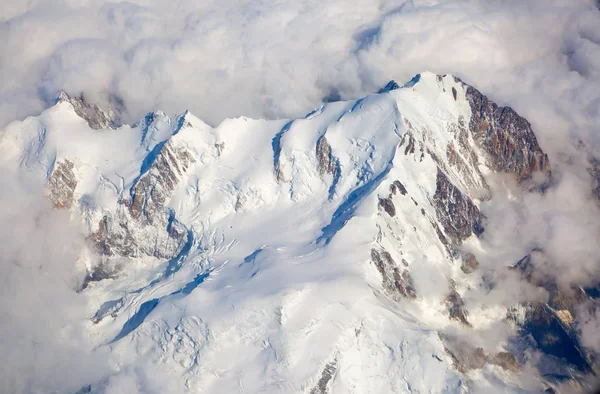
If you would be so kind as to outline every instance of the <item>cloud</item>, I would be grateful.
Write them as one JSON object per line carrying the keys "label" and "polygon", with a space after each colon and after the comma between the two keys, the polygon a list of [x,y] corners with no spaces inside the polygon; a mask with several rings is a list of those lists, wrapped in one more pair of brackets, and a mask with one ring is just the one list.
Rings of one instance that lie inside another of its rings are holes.
{"label": "cloud", "polygon": [[[277,118],[302,116],[327,97],[356,98],[376,91],[392,78],[402,82],[424,70],[458,75],[501,105],[510,105],[532,123],[535,133],[554,166],[555,187],[543,195],[521,195],[516,186],[501,178],[497,180],[500,192],[483,209],[488,219],[484,242],[488,249],[501,252],[480,258],[484,270],[512,264],[535,246],[543,249],[546,259],[540,263],[545,272],[559,272],[563,284],[586,283],[598,277],[599,203],[592,198],[586,160],[600,150],[600,11],[593,0],[413,0],[403,1],[381,0],[330,1],[236,0],[177,1],[141,0],[115,2],[100,0],[12,0],[3,5],[0,16],[0,126],[42,111],[63,88],[71,94],[83,92],[93,101],[105,104],[111,94],[124,100],[126,122],[136,121],[149,111],[160,109],[172,114],[187,109],[213,125],[233,116]],[[78,323],[85,320],[85,306],[73,291],[82,275],[76,264],[82,241],[64,213],[49,210],[42,198],[33,198],[18,184],[8,183],[9,176],[0,173],[0,223],[12,223],[0,229],[2,294],[0,301],[1,360],[8,360],[0,369],[0,391],[13,392],[75,388],[93,380],[105,366],[102,357],[88,354],[89,346]],[[517,284],[488,296],[488,301],[508,305],[523,297],[538,298],[539,294]],[[113,376],[106,387],[122,387],[125,392],[146,391],[144,380],[136,371]],[[583,325],[587,343],[597,347],[593,334],[598,322],[590,317]],[[502,275],[496,278],[508,286],[515,281]]]}
{"label": "cloud", "polygon": [[108,371],[107,357],[100,352],[93,352],[82,325],[87,321],[85,300],[76,293],[85,273],[85,268],[78,259],[83,243],[80,230],[71,223],[66,212],[53,210],[41,194],[35,197],[22,183],[12,181],[16,178],[7,171],[0,170],[0,221],[3,225],[0,229],[0,330],[3,334],[0,340],[0,392],[19,393],[56,392],[60,390],[76,391],[84,385],[99,378]]}
{"label": "cloud", "polygon": [[551,107],[556,118],[546,140],[555,138],[554,132],[568,133],[569,122],[592,125],[598,118],[598,104],[590,105],[599,95],[600,34],[595,27],[600,21],[600,14],[589,0],[515,1],[357,1],[352,8],[343,2],[221,1],[167,3],[156,0],[121,2],[71,0],[59,1],[15,2],[0,15],[0,30],[4,38],[0,44],[0,124],[38,112],[63,88],[74,94],[82,91],[100,101],[106,91],[124,98],[130,122],[159,107],[168,112],[181,112],[186,108],[214,125],[226,117],[241,115],[274,118],[304,115],[332,91],[344,98],[358,97],[376,90],[393,77],[403,82],[422,70],[456,74],[494,96],[501,104],[510,103],[546,130],[544,111]]}

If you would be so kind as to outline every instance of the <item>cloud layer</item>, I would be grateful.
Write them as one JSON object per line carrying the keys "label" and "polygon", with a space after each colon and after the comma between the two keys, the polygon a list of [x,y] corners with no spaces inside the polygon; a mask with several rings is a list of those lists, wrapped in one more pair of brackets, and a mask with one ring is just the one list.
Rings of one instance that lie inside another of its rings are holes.
{"label": "cloud layer", "polygon": [[62,88],[73,94],[84,92],[93,100],[101,101],[107,92],[124,98],[129,122],[156,108],[175,113],[188,109],[214,125],[226,117],[242,116],[275,118],[301,116],[327,97],[355,98],[374,91],[393,78],[404,81],[422,70],[456,74],[503,104],[509,103],[531,120],[545,144],[562,143],[570,133],[590,144],[600,116],[600,13],[592,0],[484,1],[422,1],[356,0],[350,8],[346,2],[225,0],[197,2],[187,1],[134,0],[130,2],[111,2],[103,0],[15,0],[0,12],[0,124],[40,112]]}
{"label": "cloud layer", "polygon": [[[512,262],[533,247],[542,247],[548,256],[547,270],[566,273],[560,280],[581,282],[599,275],[597,258],[600,233],[598,205],[591,197],[590,178],[586,171],[588,156],[600,151],[600,15],[596,0],[357,0],[353,1],[217,0],[132,0],[126,3],[101,0],[10,0],[0,11],[0,126],[36,113],[48,106],[62,88],[73,95],[83,92],[89,100],[104,103],[113,95],[124,100],[126,122],[133,122],[156,108],[173,114],[187,109],[213,125],[233,116],[276,118],[301,116],[328,98],[354,99],[377,90],[392,78],[402,83],[423,70],[457,75],[502,105],[510,105],[531,122],[543,149],[549,153],[558,186],[543,197],[532,195],[519,200],[498,198],[484,210],[489,219],[486,245],[496,250],[510,250],[506,255],[490,256],[488,265]],[[0,223],[18,223],[18,227],[0,229],[1,261],[0,326],[4,339],[0,344],[2,360],[11,360],[0,368],[0,392],[29,392],[74,389],[97,378],[106,365],[97,357],[90,357],[76,322],[85,320],[83,305],[72,289],[80,278],[74,269],[81,240],[62,213],[49,211],[42,200],[32,198],[0,172]],[[585,316],[582,330],[585,342],[597,349],[597,316]],[[137,372],[114,376],[108,387],[141,387]]]}
{"label": "cloud layer", "polygon": [[78,259],[84,245],[84,241],[79,228],[70,221],[66,212],[53,209],[43,195],[32,194],[14,175],[0,167],[0,272],[0,355],[2,360],[0,368],[0,393],[32,393],[75,392],[84,385],[99,378],[108,372],[108,357],[102,356],[102,351],[92,351],[83,326],[87,320],[86,300],[76,293],[85,275],[85,267]]}

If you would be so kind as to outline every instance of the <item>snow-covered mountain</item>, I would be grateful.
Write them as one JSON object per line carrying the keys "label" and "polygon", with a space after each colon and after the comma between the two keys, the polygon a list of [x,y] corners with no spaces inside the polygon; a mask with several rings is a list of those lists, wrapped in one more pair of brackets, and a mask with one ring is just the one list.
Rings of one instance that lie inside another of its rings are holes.
{"label": "snow-covered mountain", "polygon": [[[577,386],[584,376],[599,372],[594,353],[580,345],[573,321],[578,305],[597,296],[590,288],[566,293],[550,278],[538,279],[535,261],[544,257],[542,249],[495,268],[550,293],[548,302],[517,302],[509,308],[477,298],[495,287],[488,270],[480,269],[479,259],[490,252],[485,244],[486,220],[481,204],[493,204],[495,192],[491,179],[501,173],[528,193],[542,193],[551,186],[550,165],[528,122],[509,107],[498,107],[480,92],[453,76],[421,73],[402,87],[393,81],[378,93],[353,101],[328,103],[300,119],[272,121],[237,118],[212,127],[188,112],[174,118],[153,111],[135,125],[119,126],[115,108],[104,110],[62,93],[56,104],[38,116],[10,124],[0,135],[1,162],[83,225],[90,249],[81,257],[89,273],[79,293],[89,301],[88,339],[98,348],[109,349],[114,358],[114,377],[127,368],[153,364],[182,384],[181,389],[195,393],[265,392],[274,393],[358,393],[461,392],[475,389],[538,392],[565,384]],[[112,376],[84,387],[81,392],[105,392]],[[497,341],[484,340],[484,333],[499,328],[508,334]]]}

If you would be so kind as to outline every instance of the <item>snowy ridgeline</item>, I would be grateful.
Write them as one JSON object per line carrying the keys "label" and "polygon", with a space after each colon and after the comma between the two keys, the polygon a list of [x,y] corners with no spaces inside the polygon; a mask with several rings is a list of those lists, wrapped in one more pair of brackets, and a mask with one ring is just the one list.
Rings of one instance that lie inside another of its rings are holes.
{"label": "snowy ridgeline", "polygon": [[[518,371],[529,362],[526,352],[510,347],[506,339],[490,344],[474,335],[500,323],[516,334],[528,321],[528,307],[519,305],[513,318],[504,306],[464,301],[470,290],[485,283],[474,251],[487,252],[479,238],[486,224],[479,205],[493,196],[486,177],[493,173],[506,173],[527,188],[537,172],[547,177],[550,166],[527,121],[508,108],[499,108],[476,90],[453,77],[422,73],[402,87],[392,83],[381,92],[356,101],[328,103],[302,119],[271,121],[236,118],[212,128],[188,112],[173,119],[161,112],[151,113],[136,125],[114,128],[109,113],[65,95],[42,115],[8,125],[0,141],[2,163],[33,190],[43,190],[57,208],[70,210],[72,218],[83,223],[90,250],[82,257],[89,272],[80,294],[89,300],[89,336],[94,346],[108,347],[115,359],[115,374],[129,366],[155,364],[191,392],[355,393],[418,392],[450,392],[495,386],[507,391],[544,389],[549,383],[541,378],[523,378]],[[102,392],[106,381],[91,382],[87,390]]]}

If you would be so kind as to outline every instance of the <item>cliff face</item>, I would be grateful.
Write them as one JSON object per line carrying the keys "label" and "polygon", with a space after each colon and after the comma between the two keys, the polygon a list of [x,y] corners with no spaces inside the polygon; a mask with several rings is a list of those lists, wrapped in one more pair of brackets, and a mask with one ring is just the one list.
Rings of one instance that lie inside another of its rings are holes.
{"label": "cliff face", "polygon": [[107,108],[100,108],[98,105],[90,103],[84,98],[83,94],[78,97],[69,96],[66,92],[62,91],[58,97],[58,101],[70,103],[77,114],[79,116],[86,121],[91,129],[99,130],[118,127],[120,122],[120,113],[124,110],[122,102],[115,98],[111,98],[111,106]]}
{"label": "cliff face", "polygon": [[[512,109],[499,107],[474,88],[453,77],[421,74],[403,87],[392,81],[379,93],[351,102],[329,103],[300,119],[285,121],[232,119],[213,129],[188,113],[173,119],[159,112],[150,114],[137,124],[114,130],[115,116],[82,100],[66,97],[45,116],[85,120],[86,129],[45,128],[44,117],[37,123],[26,124],[4,141],[22,141],[13,136],[30,135],[21,161],[47,178],[46,192],[56,208],[67,209],[87,226],[89,242],[103,263],[94,266],[91,262],[84,292],[94,298],[93,333],[124,353],[148,346],[159,360],[173,367],[191,387],[206,383],[209,391],[224,388],[213,381],[219,362],[214,355],[224,351],[247,355],[241,362],[230,361],[233,376],[243,376],[250,366],[268,364],[261,372],[270,376],[247,383],[252,391],[273,389],[264,382],[286,381],[288,392],[308,389],[320,393],[349,392],[351,387],[374,387],[372,377],[393,373],[421,391],[459,390],[470,371],[483,370],[496,381],[508,373],[518,375],[523,364],[536,362],[527,353],[535,348],[549,357],[534,366],[546,374],[550,360],[564,370],[575,367],[582,376],[596,370],[594,355],[579,344],[573,323],[578,306],[590,297],[571,296],[550,280],[538,281],[531,258],[522,259],[513,269],[526,280],[550,293],[548,303],[520,304],[493,320],[470,294],[474,286],[485,286],[485,271],[479,267],[479,252],[465,252],[465,245],[477,251],[487,223],[481,201],[494,202],[494,193],[483,175],[487,171],[510,174],[519,182],[535,182],[535,171],[549,176],[549,163],[529,124]],[[508,325],[508,321],[518,329],[514,341],[489,350],[463,339],[486,324]],[[350,385],[346,371],[353,366],[355,356],[374,366]],[[426,384],[433,379],[446,382],[435,390]],[[412,365],[422,365],[422,374],[414,375]],[[394,392],[398,387],[382,386],[380,392]],[[447,330],[467,333],[459,337],[447,334]],[[309,351],[306,362],[295,356]]]}
{"label": "cliff face", "polygon": [[548,174],[550,170],[548,157],[541,149],[528,121],[519,115],[511,107],[500,107],[494,103],[472,86],[468,86],[466,90],[466,96],[471,108],[471,118],[469,124],[470,130],[478,144],[487,156],[487,163],[494,171],[499,172],[514,173],[519,182],[530,179],[533,173],[537,171]]}

